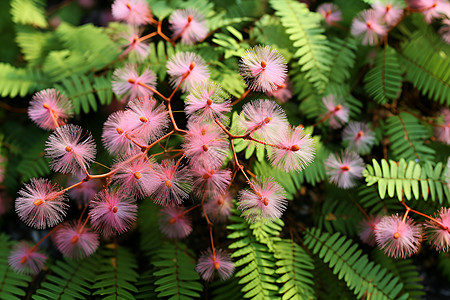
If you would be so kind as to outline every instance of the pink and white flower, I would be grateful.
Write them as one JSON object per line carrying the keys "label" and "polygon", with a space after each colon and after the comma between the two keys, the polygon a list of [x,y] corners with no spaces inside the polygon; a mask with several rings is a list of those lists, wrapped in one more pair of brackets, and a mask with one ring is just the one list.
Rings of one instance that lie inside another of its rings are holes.
{"label": "pink and white flower", "polygon": [[151,18],[151,13],[150,8],[146,0],[115,0],[111,7],[113,16],[116,20],[123,21],[129,24],[140,25],[147,24],[149,19]]}
{"label": "pink and white flower", "polygon": [[97,233],[91,231],[87,228],[79,224],[73,224],[65,223],[61,228],[57,230],[53,237],[55,244],[58,249],[63,255],[72,259],[81,259],[89,256],[95,252],[99,245],[99,237]]}
{"label": "pink and white flower", "polygon": [[439,33],[444,41],[448,44],[450,44],[450,18],[446,18],[448,19],[444,19],[442,23],[442,27],[439,29]]}
{"label": "pink and white flower", "polygon": [[446,108],[443,108],[441,112],[444,118],[444,124],[439,124],[441,125],[436,126],[435,131],[438,141],[442,142],[446,144],[450,144],[450,109]]}
{"label": "pink and white flower", "polygon": [[184,238],[189,235],[192,231],[192,227],[190,218],[185,214],[185,209],[181,207],[177,207],[167,206],[169,207],[161,208],[158,221],[161,232],[171,239],[180,239]]}
{"label": "pink and white flower", "polygon": [[325,20],[328,25],[332,25],[342,20],[342,14],[338,6],[332,3],[324,3],[320,5],[319,5],[317,9],[317,13],[318,12],[323,16]]}
{"label": "pink and white flower", "polygon": [[404,7],[404,3],[400,2],[401,1],[387,0],[383,0],[385,1],[378,2],[378,1],[373,4],[373,8],[378,17],[384,20],[388,26],[392,26],[396,24],[402,18],[403,14]]}
{"label": "pink and white flower", "polygon": [[272,97],[274,97],[278,103],[285,103],[290,99],[292,98],[292,93],[293,87],[292,82],[288,79],[290,78],[286,78],[285,82],[282,84],[278,86],[276,90],[269,90],[265,92],[267,96]]}
{"label": "pink and white flower", "polygon": [[233,263],[229,255],[226,251],[219,249],[215,249],[214,253],[210,248],[206,252],[202,253],[199,258],[198,263],[196,267],[196,271],[200,274],[203,280],[208,281],[212,280],[214,274],[216,270],[223,281],[227,279],[233,274],[235,268]]}
{"label": "pink and white flower", "polygon": [[222,223],[226,222],[231,214],[231,209],[233,208],[232,197],[229,192],[225,192],[225,194],[220,195],[215,198],[211,198],[204,204],[204,208],[208,218],[215,222]]}
{"label": "pink and white flower", "polygon": [[193,188],[194,194],[199,198],[203,196],[207,199],[215,199],[224,194],[228,188],[231,182],[231,178],[232,172],[227,169],[220,169],[218,170],[207,167],[195,166],[197,167],[192,168],[193,178],[194,176]]}
{"label": "pink and white flower", "polygon": [[[103,143],[108,151],[113,155],[121,152],[125,154],[131,154],[136,153],[140,150],[138,146],[133,143],[130,138],[131,138],[130,133],[136,128],[141,125],[142,122],[137,118],[128,118],[124,111],[117,111],[109,116],[107,120],[104,124],[102,138]],[[144,144],[146,142],[138,137],[133,137],[136,142]]]}
{"label": "pink and white flower", "polygon": [[143,73],[139,75],[136,69],[136,65],[128,64],[123,67],[115,70],[112,76],[112,89],[116,94],[121,96],[123,101],[127,101],[132,100],[138,97],[148,97],[153,95],[156,83],[156,76],[151,70],[145,69]]}
{"label": "pink and white flower", "polygon": [[349,109],[341,99],[336,99],[335,95],[329,95],[321,99],[324,105],[327,110],[325,117],[329,117],[329,123],[331,128],[335,129],[340,128],[343,124],[347,123],[349,116]]}
{"label": "pink and white flower", "polygon": [[16,245],[8,258],[8,262],[14,271],[20,274],[33,275],[38,273],[43,269],[44,263],[47,258],[45,255],[36,251],[38,249],[34,246],[30,246],[25,242],[21,242]]}
{"label": "pink and white flower", "polygon": [[441,224],[431,221],[425,225],[427,232],[427,237],[428,239],[436,249],[438,251],[448,252],[450,248],[450,209],[442,207],[437,215],[436,213],[435,219]]}
{"label": "pink and white flower", "polygon": [[171,77],[170,81],[173,87],[176,87],[181,84],[181,89],[183,92],[190,91],[195,85],[199,84],[208,79],[210,74],[206,64],[204,60],[198,55],[194,53],[190,52],[179,52],[172,56],[167,63],[167,72]]}
{"label": "pink and white flower", "polygon": [[361,154],[365,154],[369,152],[371,148],[375,141],[375,133],[369,129],[366,123],[360,122],[355,122],[351,121],[344,129],[342,133],[343,141],[349,144],[347,148],[350,151],[354,151]]}
{"label": "pink and white flower", "polygon": [[143,31],[133,26],[130,26],[127,32],[123,33],[122,36],[127,43],[124,47],[125,49],[121,56],[124,56],[128,54],[134,59],[140,62],[144,61],[149,54],[150,50],[149,45],[140,40],[142,32]]}
{"label": "pink and white flower", "polygon": [[375,10],[371,9],[363,11],[354,18],[352,23],[351,30],[352,35],[356,37],[361,37],[363,45],[376,45],[387,33],[387,28],[382,23],[378,15]]}
{"label": "pink and white flower", "polygon": [[325,166],[327,170],[327,175],[330,176],[330,182],[336,184],[339,188],[347,189],[355,186],[356,184],[355,180],[362,177],[362,173],[365,168],[363,160],[356,153],[352,152],[345,151],[340,155],[333,153],[327,158],[325,162]]}
{"label": "pink and white flower", "polygon": [[376,242],[375,237],[375,228],[381,218],[376,216],[372,216],[371,215],[370,220],[364,219],[361,221],[359,226],[360,228],[359,232],[359,236],[362,241],[370,246],[374,246]]}
{"label": "pink and white flower", "polygon": [[171,15],[169,19],[170,28],[173,32],[172,39],[177,39],[175,38],[181,37],[181,42],[185,44],[191,45],[203,39],[207,36],[208,32],[207,23],[203,15],[198,10],[191,8],[185,9],[179,9],[174,11]]}

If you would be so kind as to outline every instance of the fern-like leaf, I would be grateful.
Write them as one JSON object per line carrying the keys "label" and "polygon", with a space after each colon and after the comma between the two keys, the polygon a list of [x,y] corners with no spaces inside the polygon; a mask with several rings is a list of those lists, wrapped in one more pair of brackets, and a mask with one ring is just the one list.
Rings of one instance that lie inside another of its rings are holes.
{"label": "fern-like leaf", "polygon": [[210,284],[211,296],[212,300],[243,300],[243,294],[240,289],[237,278],[232,277],[225,281],[215,281]]}
{"label": "fern-like leaf", "polygon": [[49,27],[45,17],[45,2],[41,0],[11,0],[11,13],[13,22],[17,24],[31,25],[43,28]]}
{"label": "fern-like leaf", "polygon": [[147,60],[146,60],[151,67],[152,71],[157,75],[159,80],[163,81],[165,79],[167,71],[166,66],[167,60],[175,54],[175,49],[170,43],[162,41],[157,42],[159,43],[150,43],[150,50]]}
{"label": "fern-like leaf", "polygon": [[355,51],[356,51],[358,43],[353,37],[349,36],[348,38],[344,39],[335,38],[331,39],[330,44],[331,50],[333,54],[333,58],[332,62],[328,76],[329,80],[339,84],[346,82],[350,78],[351,74],[350,73],[354,66],[356,57]]}
{"label": "fern-like leaf", "polygon": [[44,77],[41,72],[35,69],[31,69],[17,68],[9,64],[5,63],[0,63],[0,97],[9,97],[13,98],[17,96],[23,97],[32,92],[40,88],[48,86],[50,84]]}

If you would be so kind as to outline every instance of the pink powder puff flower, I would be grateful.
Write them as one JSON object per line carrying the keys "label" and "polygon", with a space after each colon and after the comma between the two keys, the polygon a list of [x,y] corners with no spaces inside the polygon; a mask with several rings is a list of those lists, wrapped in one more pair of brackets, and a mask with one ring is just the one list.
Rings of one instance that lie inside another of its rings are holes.
{"label": "pink powder puff flower", "polygon": [[[336,100],[334,95],[329,95],[321,99],[324,105],[327,110],[325,117],[328,116],[329,120],[330,127],[334,129],[340,128],[343,124],[347,123],[349,116],[349,110],[347,106],[343,102],[342,100]],[[342,104],[340,103],[338,102],[342,102]]]}
{"label": "pink powder puff flower", "polygon": [[325,161],[325,166],[327,170],[327,175],[330,176],[330,182],[336,184],[339,188],[347,189],[355,186],[356,184],[355,179],[362,178],[362,173],[365,168],[363,160],[356,153],[352,152],[345,151],[340,155],[332,153]]}
{"label": "pink powder puff flower", "polygon": [[46,89],[35,94],[30,102],[30,106],[28,110],[28,115],[30,119],[40,127],[46,130],[53,130],[60,126],[66,124],[67,119],[73,115],[71,101],[58,91],[54,89]]}
{"label": "pink powder puff flower", "polygon": [[177,87],[181,82],[181,89],[183,92],[190,91],[195,85],[200,83],[208,79],[210,75],[209,71],[205,62],[200,56],[194,53],[190,52],[179,52],[172,56],[167,63],[167,72],[171,77],[170,82],[173,87]]}
{"label": "pink powder puff flower", "polygon": [[408,217],[403,221],[401,216],[394,215],[382,217],[375,227],[375,235],[378,246],[389,256],[395,258],[405,258],[410,256],[418,251],[421,240],[421,229],[419,225],[414,224],[413,220]]}
{"label": "pink powder puff flower", "polygon": [[149,19],[151,18],[151,14],[149,6],[146,0],[115,0],[111,8],[113,17],[117,20],[127,22],[125,23],[136,25],[140,25],[147,24]]}
{"label": "pink powder puff flower", "polygon": [[51,169],[56,172],[76,174],[80,169],[87,170],[92,162],[95,160],[96,152],[96,146],[95,142],[90,134],[87,135],[84,140],[81,140],[83,136],[83,129],[79,126],[69,124],[55,130],[49,137],[46,143],[46,156],[51,158],[52,160],[50,164]]}
{"label": "pink powder puff flower", "polygon": [[192,173],[194,177],[193,188],[194,194],[199,198],[204,195],[206,199],[211,198],[216,198],[221,195],[224,194],[230,184],[232,172],[227,169],[220,169],[218,170],[207,167],[201,167],[197,165],[195,168],[192,168]]}
{"label": "pink powder puff flower", "polygon": [[380,2],[375,2],[373,5],[373,9],[374,9],[377,16],[385,21],[388,26],[392,26],[396,24],[402,18],[404,6],[404,3],[400,2],[401,1],[389,0],[385,0]]}
{"label": "pink powder puff flower", "polygon": [[125,194],[127,194],[133,197],[144,198],[150,195],[155,189],[156,174],[153,168],[153,163],[149,160],[145,154],[139,154],[134,156],[124,155],[112,166],[117,171],[112,177],[113,183],[117,184],[120,190]]}
{"label": "pink powder puff flower", "polygon": [[59,190],[57,184],[53,184],[47,179],[39,178],[41,179],[31,179],[30,183],[25,185],[19,192],[20,197],[17,198],[15,204],[15,209],[20,219],[30,226],[37,229],[46,229],[47,227],[51,227],[61,222],[64,217],[65,217],[68,206],[64,201],[66,200],[64,193]]}
{"label": "pink powder puff flower", "polygon": [[442,109],[441,113],[444,117],[444,124],[438,126],[437,125],[435,130],[438,141],[442,142],[446,144],[450,144],[450,109],[446,108]]}
{"label": "pink powder puff flower", "polygon": [[238,208],[242,210],[242,214],[249,222],[254,223],[260,221],[272,221],[275,219],[280,218],[287,205],[287,201],[285,198],[285,190],[272,178],[268,178],[264,179],[257,179],[249,183],[252,189],[242,190],[238,194],[239,204]]}
{"label": "pink powder puff flower", "polygon": [[352,121],[345,127],[342,133],[342,137],[344,142],[348,143],[347,149],[350,151],[354,151],[358,153],[363,154],[369,153],[371,148],[375,141],[375,133],[369,129],[366,123],[360,122],[354,122]]}
{"label": "pink powder puff flower", "polygon": [[325,20],[328,25],[333,25],[338,22],[342,20],[342,14],[338,6],[332,3],[324,3],[320,5],[319,5],[317,9],[317,13],[318,12],[323,16]]}
{"label": "pink powder puff flower", "polygon": [[184,238],[189,235],[192,231],[191,219],[185,214],[185,209],[181,207],[176,207],[168,206],[160,210],[159,217],[158,221],[161,232],[171,239],[180,239]]}
{"label": "pink powder puff flower", "polygon": [[140,40],[141,33],[143,32],[136,27],[132,26],[128,28],[128,32],[124,33],[122,36],[127,43],[124,47],[126,48],[120,57],[126,56],[124,55],[131,54],[132,58],[140,62],[144,61],[149,54],[150,50],[149,45]]}
{"label": "pink powder puff flower", "polygon": [[427,229],[428,237],[429,240],[433,245],[436,249],[438,251],[448,252],[450,247],[450,209],[442,207],[439,213],[434,218],[442,224],[437,224],[435,221],[431,221],[425,225]]}
{"label": "pink powder puff flower", "polygon": [[352,35],[356,37],[362,37],[362,45],[376,45],[379,41],[379,40],[385,36],[387,32],[387,28],[382,24],[378,15],[373,9],[363,11],[354,18],[352,23],[351,30]]}
{"label": "pink powder puff flower", "polygon": [[47,258],[44,254],[35,251],[38,249],[34,246],[29,246],[26,242],[23,242],[16,244],[8,258],[8,262],[12,269],[19,274],[33,275],[38,273],[43,269],[44,263]]}
{"label": "pink powder puff flower", "polygon": [[274,147],[269,148],[268,156],[273,166],[286,172],[296,171],[300,171],[307,167],[314,159],[315,150],[314,145],[314,141],[309,134],[305,135],[303,126],[300,126],[295,128],[291,128],[279,134],[282,136],[281,142]]}
{"label": "pink powder puff flower", "polygon": [[128,64],[123,67],[115,70],[112,76],[112,89],[117,95],[121,95],[122,99],[127,101],[132,100],[138,97],[151,96],[153,95],[153,91],[141,85],[146,85],[154,89],[156,82],[156,76],[151,70],[145,69],[141,76],[137,74],[136,65]]}
{"label": "pink powder puff flower", "polygon": [[[103,143],[110,154],[114,155],[120,152],[124,153],[129,154],[135,153],[140,150],[138,146],[133,143],[130,139],[130,133],[136,128],[140,125],[141,121],[136,118],[128,118],[124,111],[117,111],[109,116],[107,120],[104,124],[102,138]],[[145,143],[141,139],[134,137],[134,140],[139,143]]]}
{"label": "pink powder puff flower", "polygon": [[228,192],[215,198],[210,198],[204,205],[205,210],[208,218],[215,222],[222,223],[226,222],[231,214],[231,210],[233,206],[231,194]]}
{"label": "pink powder puff flower", "polygon": [[136,126],[133,129],[131,135],[133,138],[137,138],[148,143],[155,140],[160,137],[168,126],[169,120],[169,116],[164,104],[158,104],[158,102],[151,97],[141,97],[133,100],[128,103],[128,109],[125,114],[127,118],[134,118]]}
{"label": "pink powder puff flower", "polygon": [[243,106],[242,112],[239,119],[238,127],[245,131],[245,134],[253,133],[253,137],[267,143],[277,143],[281,141],[281,134],[289,128],[288,123],[284,110],[277,104],[273,101],[267,100],[253,100]]}
{"label": "pink powder puff flower", "polygon": [[163,206],[174,205],[180,205],[184,199],[188,197],[191,190],[191,181],[190,170],[179,166],[174,160],[163,160],[160,165],[156,165],[154,169],[155,169],[157,175],[155,185],[155,191],[153,192],[155,204],[156,203]]}
{"label": "pink powder puff flower", "polygon": [[56,246],[59,251],[65,256],[72,259],[81,259],[89,256],[95,252],[99,245],[99,237],[97,233],[91,231],[87,228],[79,224],[69,224],[67,223],[57,230],[53,237]]}
{"label": "pink powder puff flower", "polygon": [[169,19],[170,29],[173,33],[172,38],[174,40],[181,36],[181,43],[185,44],[192,45],[199,41],[203,40],[207,36],[208,32],[207,23],[203,15],[198,10],[191,8],[185,9],[180,9],[173,11]]}
{"label": "pink powder puff flower", "polygon": [[[95,195],[99,191],[101,187],[99,180],[90,180],[86,182],[73,188],[68,191],[69,197],[77,202],[79,206],[83,206],[87,204]],[[71,177],[68,181],[68,186],[75,184],[86,178],[86,174],[83,172],[78,172],[77,174]]]}
{"label": "pink powder puff flower", "polygon": [[214,271],[217,271],[221,279],[224,280],[228,279],[233,274],[235,267],[228,253],[222,249],[218,249],[213,252],[210,247],[206,252],[202,253],[199,258],[198,263],[196,267],[196,271],[200,274],[203,280],[208,281],[212,280],[214,275]]}
{"label": "pink powder puff flower", "polygon": [[228,142],[224,133],[216,124],[208,123],[203,124],[190,122],[188,125],[188,134],[185,135],[184,142],[182,146],[187,158],[189,158],[191,164],[203,167],[207,166],[211,168],[219,168],[222,164],[228,154]]}
{"label": "pink powder puff flower", "polygon": [[431,23],[434,19],[444,18],[442,17],[450,18],[450,3],[446,0],[420,0],[415,3],[415,5],[421,12],[424,16],[427,23]]}
{"label": "pink powder puff flower", "polygon": [[90,219],[93,226],[96,231],[100,231],[106,238],[115,234],[120,234],[128,230],[136,219],[137,213],[137,206],[134,199],[131,198],[121,190],[113,191],[103,190],[97,194],[90,204]]}
{"label": "pink powder puff flower", "polygon": [[370,221],[366,219],[363,219],[360,223],[359,228],[360,226],[359,235],[360,239],[365,243],[370,246],[374,247],[376,242],[375,237],[375,233],[374,231],[376,226],[380,220],[382,218],[375,216],[370,216]]}
{"label": "pink powder puff flower", "polygon": [[231,106],[229,96],[221,87],[218,83],[208,80],[194,87],[190,92],[186,99],[185,111],[188,116],[193,119],[200,122],[210,122],[216,119],[222,120],[226,119],[225,114],[231,111]]}
{"label": "pink powder puff flower", "polygon": [[247,50],[241,58],[239,66],[239,72],[244,79],[251,90],[264,92],[275,90],[284,83],[287,75],[287,66],[282,55],[277,50],[267,46],[257,46]]}
{"label": "pink powder puff flower", "polygon": [[276,90],[271,91],[271,90],[265,91],[266,95],[270,97],[274,97],[277,101],[279,103],[285,103],[290,99],[292,98],[292,88],[293,90],[292,82],[288,79],[290,78],[286,78],[286,81],[282,84],[278,86]]}
{"label": "pink powder puff flower", "polygon": [[439,29],[439,33],[444,41],[448,44],[450,44],[450,19],[444,19],[442,23],[442,27]]}

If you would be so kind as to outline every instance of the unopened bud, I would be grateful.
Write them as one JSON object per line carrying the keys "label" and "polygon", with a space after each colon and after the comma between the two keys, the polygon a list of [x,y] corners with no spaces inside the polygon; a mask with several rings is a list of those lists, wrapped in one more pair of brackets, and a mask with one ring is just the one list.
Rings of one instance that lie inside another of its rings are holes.
{"label": "unopened bud", "polygon": [[399,232],[395,232],[393,236],[394,239],[398,239],[400,236]]}
{"label": "unopened bud", "polygon": [[192,71],[196,65],[196,63],[195,62],[191,62],[189,68],[190,71]]}
{"label": "unopened bud", "polygon": [[112,208],[112,212],[114,213],[117,213],[119,209],[117,206],[115,206]]}
{"label": "unopened bud", "polygon": [[38,199],[36,200],[32,203],[36,206],[37,206],[41,205],[45,203],[46,202],[41,199]]}
{"label": "unopened bud", "polygon": [[264,68],[268,65],[267,64],[265,61],[261,61],[261,67]]}
{"label": "unopened bud", "polygon": [[342,166],[339,168],[343,171],[349,171],[350,169],[350,167],[348,166]]}
{"label": "unopened bud", "polygon": [[207,105],[212,105],[213,101],[211,99],[207,99]]}
{"label": "unopened bud", "polygon": [[175,217],[172,217],[169,221],[170,225],[171,224],[177,223],[175,222],[177,221]]}
{"label": "unopened bud", "polygon": [[128,83],[133,84],[137,83],[136,82],[136,80],[132,78],[129,78],[128,81]]}
{"label": "unopened bud", "polygon": [[22,264],[22,265],[26,263],[28,259],[28,257],[27,256],[23,256],[20,260],[20,264]]}
{"label": "unopened bud", "polygon": [[70,152],[74,149],[70,146],[66,146],[65,149],[66,152]]}
{"label": "unopened bud", "polygon": [[338,104],[335,108],[335,109],[333,110],[338,111],[342,109],[342,105],[340,104]]}
{"label": "unopened bud", "polygon": [[117,126],[116,130],[119,135],[123,133],[124,131],[122,128],[118,127]]}
{"label": "unopened bud", "polygon": [[80,236],[76,235],[74,236],[73,236],[71,240],[71,244],[74,244],[78,242],[79,241],[79,237]]}
{"label": "unopened bud", "polygon": [[192,22],[193,18],[193,16],[192,15],[188,15],[188,23]]}
{"label": "unopened bud", "polygon": [[291,151],[295,152],[299,150],[300,150],[300,146],[296,145],[292,145],[290,149]]}
{"label": "unopened bud", "polygon": [[209,173],[207,173],[202,176],[204,180],[206,180],[210,178],[211,177]]}
{"label": "unopened bud", "polygon": [[264,120],[264,121],[267,125],[271,120],[271,118],[270,117],[266,117]]}
{"label": "unopened bud", "polygon": [[269,202],[269,200],[266,196],[263,200],[264,205],[267,206],[268,206]]}
{"label": "unopened bud", "polygon": [[166,187],[169,188],[172,186],[172,182],[170,180],[166,180],[165,183]]}
{"label": "unopened bud", "polygon": [[45,102],[44,104],[43,102],[43,107],[47,109],[51,108],[50,107],[50,105],[49,104]]}
{"label": "unopened bud", "polygon": [[141,173],[140,172],[136,172],[135,171],[134,176],[136,179],[140,179],[141,177]]}
{"label": "unopened bud", "polygon": [[207,145],[203,145],[202,148],[204,152],[207,152],[209,149]]}
{"label": "unopened bud", "polygon": [[363,131],[359,131],[356,136],[356,139],[360,139],[364,134]]}
{"label": "unopened bud", "polygon": [[216,261],[217,262],[213,262],[215,263],[213,264],[215,269],[218,270],[220,267],[220,263]]}
{"label": "unopened bud", "polygon": [[139,118],[140,121],[144,123],[148,121],[148,119],[146,117],[142,116]]}

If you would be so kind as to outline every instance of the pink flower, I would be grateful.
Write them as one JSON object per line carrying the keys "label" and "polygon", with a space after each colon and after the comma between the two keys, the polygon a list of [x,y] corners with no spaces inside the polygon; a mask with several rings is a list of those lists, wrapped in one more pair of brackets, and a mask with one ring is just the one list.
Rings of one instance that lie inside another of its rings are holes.
{"label": "pink flower", "polygon": [[[99,180],[90,180],[78,186],[69,190],[68,193],[70,198],[76,200],[79,206],[83,206],[87,204],[95,195],[99,191],[101,187]],[[86,178],[86,174],[83,172],[79,172],[68,180],[68,186],[75,184]]]}
{"label": "pink flower", "polygon": [[198,263],[196,267],[196,271],[200,274],[203,280],[208,281],[212,280],[215,271],[217,271],[221,279],[224,280],[228,279],[233,273],[235,268],[233,263],[228,253],[220,249],[218,249],[213,253],[211,249],[209,249],[205,252],[199,257]]}
{"label": "pink flower", "polygon": [[285,82],[277,87],[277,89],[272,91],[273,90],[268,90],[265,92],[267,96],[272,97],[276,99],[278,103],[285,103],[290,99],[292,98],[292,88],[293,90],[292,82],[288,79],[290,78],[286,78]]}
{"label": "pink flower", "polygon": [[444,117],[444,124],[435,127],[437,128],[435,129],[438,141],[440,141],[446,144],[450,144],[450,109],[446,108],[442,109],[441,113]]}
{"label": "pink flower", "polygon": [[433,19],[437,19],[445,17],[450,18],[450,3],[446,0],[418,0],[420,1],[416,1],[415,5],[421,12],[424,16],[427,23],[432,23]]}
{"label": "pink flower", "polygon": [[25,242],[21,242],[16,245],[8,258],[8,262],[14,271],[20,274],[33,275],[39,273],[43,269],[44,263],[47,258],[43,253],[36,252],[37,248],[33,246],[31,247]]}
{"label": "pink flower", "polygon": [[377,2],[373,4],[373,8],[375,11],[376,15],[380,18],[384,19],[384,20],[388,26],[392,26],[396,24],[402,18],[403,12],[403,8],[400,3],[392,0],[386,0],[388,1]]}
{"label": "pink flower", "polygon": [[161,208],[158,221],[161,232],[171,239],[180,239],[184,238],[189,235],[192,231],[191,221],[189,217],[184,213],[185,209],[181,207],[177,207],[167,206],[169,207]]}
{"label": "pink flower", "polygon": [[179,167],[174,160],[163,160],[160,166],[156,164],[155,169],[157,175],[155,184],[154,199],[155,203],[163,206],[174,205],[180,205],[184,199],[188,198],[191,187],[191,180],[190,171],[186,168]]}
{"label": "pink flower", "polygon": [[360,225],[359,236],[362,241],[370,246],[374,246],[376,242],[375,237],[375,228],[379,221],[380,221],[380,217],[372,216],[371,215],[370,220],[364,219],[360,222]]}
{"label": "pink flower", "polygon": [[137,207],[134,200],[122,191],[113,191],[103,190],[97,194],[90,204],[90,218],[94,229],[101,232],[106,238],[114,234],[120,234],[128,230],[136,219],[137,213]]}
{"label": "pink flower", "polygon": [[350,151],[354,151],[358,153],[363,154],[369,153],[371,148],[375,141],[375,133],[369,129],[366,123],[360,122],[355,122],[351,121],[345,128],[342,133],[343,141],[348,143],[347,149]]}
{"label": "pink flower", "polygon": [[[129,138],[132,131],[140,125],[141,121],[136,118],[128,118],[124,111],[117,111],[109,116],[107,120],[104,124],[102,138],[103,143],[110,153],[114,155],[120,152],[127,154],[135,153],[140,150]],[[140,139],[136,137],[135,141],[141,143],[145,142]]]}
{"label": "pink flower", "polygon": [[113,16],[116,20],[123,21],[129,24],[140,25],[147,24],[149,19],[151,15],[149,6],[146,0],[115,0],[111,7]]}
{"label": "pink flower", "polygon": [[[82,128],[75,125],[69,124],[55,130],[49,137],[46,143],[46,156],[51,158],[52,160],[50,164],[51,169],[56,172],[76,174],[80,169],[87,170],[92,162],[95,160],[96,150],[95,142],[90,134],[83,134]],[[84,140],[80,140],[84,137]]]}
{"label": "pink flower", "polygon": [[272,178],[266,178],[265,180],[257,179],[249,183],[252,189],[242,190],[240,191],[238,196],[239,202],[239,209],[243,211],[242,214],[247,220],[253,223],[261,220],[268,221],[272,221],[275,219],[280,218],[287,205],[287,201],[285,198],[285,190]]}
{"label": "pink flower", "polygon": [[238,127],[245,131],[246,134],[253,133],[253,137],[264,142],[271,143],[277,143],[281,141],[281,136],[284,131],[288,130],[289,123],[283,110],[280,106],[273,101],[267,100],[254,100],[249,103],[246,103],[243,107]]}
{"label": "pink flower", "polygon": [[54,234],[54,238],[55,244],[58,249],[63,255],[72,259],[81,259],[91,255],[95,252],[99,245],[99,237],[97,233],[91,231],[87,228],[79,224],[65,224]]}
{"label": "pink flower", "polygon": [[188,116],[193,119],[200,122],[210,122],[216,119],[226,119],[225,114],[231,111],[231,107],[228,94],[222,89],[220,85],[212,81],[204,81],[204,82],[194,87],[190,92],[186,99],[186,104],[185,111]]}
{"label": "pink flower", "polygon": [[421,241],[421,229],[419,225],[414,224],[412,219],[408,217],[403,222],[402,217],[396,215],[382,217],[381,219],[375,227],[375,235],[378,246],[389,256],[396,258],[406,258],[417,252]]}
{"label": "pink flower", "polygon": [[362,178],[362,173],[365,168],[363,160],[355,153],[346,151],[342,152],[340,156],[333,153],[327,158],[325,162],[325,166],[327,170],[327,175],[330,176],[330,182],[334,183],[339,187],[345,189],[352,187],[356,185],[355,179]]}
{"label": "pink flower", "polygon": [[379,41],[379,40],[385,36],[387,32],[387,28],[382,24],[377,13],[372,9],[363,11],[354,18],[352,23],[351,30],[352,35],[356,37],[362,37],[362,45],[376,45]]}
{"label": "pink flower", "polygon": [[442,27],[439,29],[439,33],[444,41],[448,44],[450,44],[450,19],[444,19],[442,23]]}
{"label": "pink flower", "polygon": [[169,122],[169,116],[164,104],[158,104],[158,102],[151,97],[141,97],[133,100],[128,103],[128,109],[126,112],[126,118],[134,118],[136,126],[132,130],[131,137],[140,139],[148,143],[155,140],[163,135],[164,131],[167,127]]}
{"label": "pink flower", "polygon": [[193,190],[195,195],[200,198],[204,195],[208,199],[215,199],[224,194],[230,185],[232,172],[227,169],[220,170],[222,169],[217,170],[206,167],[197,166],[192,169],[192,173],[195,179],[193,183]]}
{"label": "pink flower", "polygon": [[314,159],[315,150],[314,145],[314,141],[309,134],[305,135],[303,127],[300,126],[280,133],[282,137],[281,142],[274,147],[269,148],[268,155],[272,165],[287,172],[294,171],[292,170],[300,171],[307,167]]}
{"label": "pink flower", "polygon": [[277,50],[267,46],[257,46],[250,49],[248,49],[242,57],[240,62],[239,71],[243,77],[250,89],[263,92],[275,90],[284,83],[287,75],[287,66],[282,55]]}
{"label": "pink flower", "polygon": [[185,135],[183,147],[186,155],[190,160],[191,165],[195,165],[203,167],[209,166],[208,167],[216,169],[220,167],[228,154],[228,142],[224,133],[216,124],[207,123],[203,124],[190,122],[188,125],[188,134]]}
{"label": "pink flower", "polygon": [[434,218],[442,224],[438,224],[432,221],[425,225],[427,229],[428,237],[429,240],[433,245],[436,249],[438,251],[448,252],[450,247],[450,209],[442,207],[440,211]]}
{"label": "pink flower", "polygon": [[65,124],[68,118],[72,117],[72,104],[68,98],[58,91],[54,89],[46,89],[35,94],[30,102],[30,106],[28,110],[28,117],[40,127],[47,130],[53,130]]}
{"label": "pink flower", "polygon": [[209,71],[204,60],[196,54],[191,52],[179,52],[172,56],[167,63],[167,72],[171,77],[170,81],[173,87],[177,87],[181,82],[181,88],[183,92],[189,91],[197,84],[201,83],[209,78]]}
{"label": "pink flower", "polygon": [[185,44],[191,45],[205,38],[208,32],[207,24],[205,19],[203,15],[197,10],[192,8],[187,9],[179,9],[174,11],[169,18],[170,28],[173,32],[172,39],[176,40],[175,39],[181,36],[181,42]]}
{"label": "pink flower", "polygon": [[143,32],[136,27],[132,26],[128,28],[128,32],[125,33],[121,36],[126,40],[127,44],[123,47],[127,47],[121,55],[121,57],[126,55],[131,54],[135,60],[141,62],[145,60],[149,54],[150,50],[149,45],[140,40],[141,33]]}
{"label": "pink flower", "polygon": [[113,183],[117,184],[120,190],[125,194],[127,194],[133,197],[144,198],[150,195],[155,188],[156,174],[153,168],[153,163],[143,153],[135,156],[124,155],[119,160],[112,168],[118,171],[112,176]]}
{"label": "pink flower", "polygon": [[19,192],[20,197],[17,198],[15,204],[15,209],[20,219],[33,228],[42,229],[53,226],[61,222],[65,216],[68,205],[63,201],[67,201],[63,193],[59,191],[57,184],[52,184],[49,180],[41,178],[42,179],[31,179],[30,183],[25,185]]}
{"label": "pink flower", "polygon": [[319,5],[317,9],[317,13],[318,12],[323,16],[325,20],[328,25],[332,25],[342,20],[342,14],[338,6],[332,3],[324,3],[320,5]]}
{"label": "pink flower", "polygon": [[344,103],[340,104],[339,102],[344,102],[341,100],[336,100],[334,95],[328,95],[322,99],[324,105],[327,110],[326,116],[330,117],[329,118],[330,127],[334,129],[340,128],[343,124],[347,123],[349,116],[349,111],[348,107],[346,107]]}
{"label": "pink flower", "polygon": [[221,223],[226,222],[231,214],[231,210],[233,207],[231,194],[228,192],[215,198],[210,198],[204,205],[206,213],[211,220],[215,222]]}
{"label": "pink flower", "polygon": [[112,88],[115,94],[122,96],[122,100],[127,101],[132,100],[138,97],[142,97],[149,96],[153,95],[153,91],[143,86],[146,85],[154,89],[156,82],[156,76],[151,70],[145,69],[142,75],[138,75],[135,65],[128,64],[123,67],[115,70],[112,76]]}

